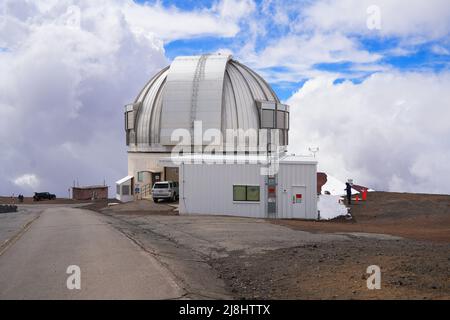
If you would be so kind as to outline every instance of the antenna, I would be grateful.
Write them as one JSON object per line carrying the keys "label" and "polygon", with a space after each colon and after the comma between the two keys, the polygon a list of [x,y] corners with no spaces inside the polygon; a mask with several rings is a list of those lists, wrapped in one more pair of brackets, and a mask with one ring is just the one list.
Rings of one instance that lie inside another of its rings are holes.
{"label": "antenna", "polygon": [[316,157],[316,153],[318,153],[320,149],[318,148],[320,147],[309,147],[308,149],[313,155],[315,159]]}

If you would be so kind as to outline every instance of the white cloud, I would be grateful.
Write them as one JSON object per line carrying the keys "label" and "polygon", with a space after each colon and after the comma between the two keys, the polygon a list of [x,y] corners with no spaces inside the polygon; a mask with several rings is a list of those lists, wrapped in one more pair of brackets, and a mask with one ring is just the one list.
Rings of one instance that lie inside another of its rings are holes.
{"label": "white cloud", "polygon": [[179,39],[211,35],[225,37],[231,37],[236,35],[240,30],[239,24],[241,20],[252,12],[255,7],[253,1],[247,0],[240,1],[234,0],[221,0],[217,5],[210,9],[201,9],[189,11],[183,11],[175,7],[166,8],[157,3],[153,5],[148,4],[144,5],[136,5],[135,3],[129,2],[122,8],[127,22],[132,26],[133,31],[153,38],[156,37],[163,40],[168,41]]}
{"label": "white cloud", "polygon": [[0,194],[28,191],[26,182],[34,183],[31,175],[15,181],[24,172],[32,172],[40,180],[40,187],[48,191],[64,194],[75,178],[85,184],[102,183],[105,177],[110,185],[126,173],[126,153],[123,129],[123,105],[133,100],[141,88],[156,71],[168,64],[161,42],[134,33],[125,18],[120,1],[82,1],[76,2],[80,10],[80,25],[69,23],[63,19],[75,1],[57,1],[52,5],[42,6],[26,1],[8,1],[3,3],[6,7],[7,18],[14,23],[19,24],[24,28],[1,29],[0,33],[8,32],[7,50],[0,52],[0,145],[1,152],[0,181]]}
{"label": "white cloud", "polygon": [[290,149],[295,152],[306,153],[308,146],[320,146],[319,163],[321,169],[342,179],[353,178],[356,182],[381,190],[442,193],[450,193],[450,168],[448,164],[450,160],[450,127],[448,123],[450,112],[448,105],[450,98],[450,74],[408,73],[382,73],[373,75],[361,84],[346,82],[339,84],[333,84],[333,78],[317,78],[306,83],[303,88],[291,97],[288,102],[291,106],[291,130]]}
{"label": "white cloud", "polygon": [[434,45],[431,49],[433,53],[437,54],[438,55],[450,55],[450,51],[446,48],[442,46],[438,45]]}
{"label": "white cloud", "polygon": [[[272,81],[298,81],[304,78],[311,78],[300,91],[291,98],[292,116],[298,125],[292,128],[292,149],[305,150],[311,145],[320,145],[321,165],[342,178],[349,176],[375,187],[416,191],[450,192],[445,183],[433,180],[434,171],[450,178],[446,164],[450,158],[445,137],[449,136],[447,107],[449,80],[448,74],[397,74],[378,64],[381,56],[370,52],[360,45],[354,34],[372,35],[366,27],[367,5],[379,4],[382,11],[382,30],[374,33],[376,37],[399,36],[402,40],[399,46],[385,55],[406,55],[414,51],[414,45],[448,35],[450,21],[448,0],[420,1],[391,1],[327,0],[284,3],[265,0],[262,12],[256,12],[253,1],[222,0],[210,7],[187,11],[157,4],[138,4],[130,0],[98,0],[94,1],[54,0],[49,1],[3,0],[0,6],[0,138],[0,194],[20,191],[25,185],[13,183],[26,172],[33,172],[43,189],[54,192],[65,192],[75,178],[84,184],[101,183],[105,177],[110,185],[126,172],[126,151],[124,139],[122,106],[132,100],[153,73],[168,63],[164,52],[163,41],[204,36],[229,37],[240,36],[235,46],[218,50],[227,53],[234,51],[240,59],[259,69]],[[336,63],[349,61],[354,75],[383,70],[358,86],[349,82],[333,86],[333,80],[341,75],[337,72],[323,72],[313,67],[319,63]],[[74,5],[80,9],[79,23],[69,9]],[[436,45],[432,50],[445,54],[447,45]],[[271,71],[266,67],[287,68],[280,72]],[[284,31],[273,37],[274,27]],[[299,20],[291,20],[297,13]]]}
{"label": "white cloud", "polygon": [[220,1],[210,8],[196,9],[188,11],[156,4],[139,4],[131,0],[122,1],[116,0],[77,1],[73,0],[50,1],[4,0],[0,7],[0,70],[0,146],[1,150],[0,183],[0,193],[20,192],[26,184],[13,182],[23,172],[33,172],[40,177],[41,187],[52,192],[65,192],[75,178],[83,184],[101,183],[105,177],[110,185],[126,173],[126,151],[123,129],[123,105],[132,101],[143,86],[154,73],[169,63],[164,54],[163,41],[209,35],[224,37],[234,36],[239,30],[240,21],[254,10],[253,1]]}
{"label": "white cloud", "polygon": [[227,55],[233,55],[233,51],[231,49],[225,48],[221,48],[217,49],[214,53],[216,54]]}
{"label": "white cloud", "polygon": [[245,57],[245,61],[255,68],[265,68],[281,66],[288,68],[282,72],[270,72],[266,70],[265,74],[272,81],[298,81],[299,76],[306,77],[313,77],[323,74],[315,68],[316,64],[351,62],[353,71],[379,71],[385,68],[375,64],[382,57],[377,54],[373,54],[359,47],[357,43],[344,35],[337,33],[326,34],[318,33],[311,35],[289,35],[276,40],[268,44],[264,49],[257,53],[248,51],[239,53],[239,56]]}
{"label": "white cloud", "polygon": [[[427,40],[440,38],[448,35],[450,30],[450,7],[447,0],[431,0],[427,1],[419,0],[320,0],[307,7],[306,6],[299,28],[310,28],[316,30],[322,30],[326,32],[337,30],[348,33],[371,34],[385,36],[412,37],[417,41]],[[368,8],[374,5],[379,7],[381,15],[381,29],[373,31],[367,28]]]}
{"label": "white cloud", "polygon": [[225,18],[231,19],[231,21],[237,22],[240,18],[246,17],[250,14],[255,10],[255,3],[250,0],[223,0],[218,3],[214,9],[214,10],[219,12],[220,17]]}
{"label": "white cloud", "polygon": [[25,174],[16,178],[13,182],[18,186],[22,188],[33,190],[40,186],[40,182],[38,178],[35,174]]}
{"label": "white cloud", "polygon": [[[254,68],[258,69],[273,82],[294,81],[301,79],[322,76],[327,73],[332,76],[360,78],[374,72],[386,71],[389,67],[383,63],[383,57],[406,56],[415,53],[420,45],[444,41],[450,37],[450,7],[447,0],[433,0],[429,1],[415,0],[336,0],[294,1],[264,0],[261,5],[259,12],[251,17],[248,30],[248,40],[245,45],[235,49],[237,56]],[[336,63],[338,62],[349,62],[348,69],[352,74],[340,74],[336,71],[320,71],[314,66],[319,63]],[[368,8],[375,6],[380,9],[381,30],[370,30],[367,25],[368,19],[373,17],[373,13],[368,13]],[[370,51],[362,40],[368,40],[380,45],[380,49],[375,53]],[[448,51],[444,46],[437,45],[432,48],[435,54],[444,54]],[[280,71],[262,70],[271,66],[286,67]],[[269,39],[267,35],[278,35]]]}

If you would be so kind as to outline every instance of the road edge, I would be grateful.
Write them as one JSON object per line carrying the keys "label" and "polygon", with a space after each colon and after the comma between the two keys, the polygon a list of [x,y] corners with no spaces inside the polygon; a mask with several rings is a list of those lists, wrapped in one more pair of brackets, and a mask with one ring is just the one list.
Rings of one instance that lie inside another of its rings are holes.
{"label": "road edge", "polygon": [[21,229],[17,232],[11,237],[3,242],[0,246],[0,256],[1,256],[15,243],[29,230],[34,221],[35,221],[41,216],[40,212],[38,215],[31,220],[24,224]]}

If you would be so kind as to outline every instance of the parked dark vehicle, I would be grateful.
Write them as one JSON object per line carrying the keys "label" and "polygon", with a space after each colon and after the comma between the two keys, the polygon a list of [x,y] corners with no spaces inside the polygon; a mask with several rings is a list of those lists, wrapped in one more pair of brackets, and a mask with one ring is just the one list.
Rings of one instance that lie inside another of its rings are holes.
{"label": "parked dark vehicle", "polygon": [[56,197],[57,196],[48,192],[35,192],[34,197],[33,195],[33,199],[34,201],[47,200],[54,200]]}

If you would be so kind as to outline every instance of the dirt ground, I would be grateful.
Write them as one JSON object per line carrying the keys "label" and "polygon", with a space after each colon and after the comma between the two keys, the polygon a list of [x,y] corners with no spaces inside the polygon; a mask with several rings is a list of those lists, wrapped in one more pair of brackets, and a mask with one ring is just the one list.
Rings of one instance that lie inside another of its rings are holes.
{"label": "dirt ground", "polygon": [[[107,206],[114,199],[85,204],[84,208],[96,211],[111,219],[111,224],[123,232],[131,239],[153,254],[191,290],[189,297],[196,298],[232,297],[239,299],[450,299],[450,196],[370,192],[367,202],[358,202],[350,207],[354,220],[340,219],[333,221],[267,220],[246,218],[201,216],[179,216],[174,209],[175,204],[143,201]],[[366,285],[367,267],[375,264],[381,268],[381,290],[368,290]],[[51,203],[74,204],[72,199],[58,199],[39,203]],[[2,197],[0,203],[9,203],[9,197]],[[30,198],[24,203],[34,203]]]}
{"label": "dirt ground", "polygon": [[118,213],[122,215],[150,215],[154,214],[159,215],[159,214],[170,215],[178,215],[178,212],[174,211],[178,203],[163,202],[159,203],[155,203],[149,200],[139,200],[131,202],[125,203],[120,203],[114,199],[110,199],[108,200],[100,200],[89,204],[83,207],[86,209],[100,212],[105,213]]}
{"label": "dirt ground", "polygon": [[[450,299],[450,196],[440,195],[406,194],[381,192],[369,193],[368,202],[357,202],[350,207],[354,219],[350,221],[344,219],[328,222],[289,220],[273,220],[269,222],[296,230],[324,233],[358,232],[388,234],[408,238],[400,241],[375,241],[371,239],[358,239],[352,242],[340,241],[329,244],[315,244],[276,250],[249,257],[240,257],[237,252],[235,259],[222,259],[215,262],[215,267],[221,270],[226,282],[239,298],[302,299]],[[382,273],[382,290],[368,290],[366,284],[367,275],[366,268],[370,265],[379,265]]]}
{"label": "dirt ground", "polygon": [[366,202],[355,202],[350,206],[353,220],[338,219],[337,221],[324,221],[320,222],[314,221],[288,220],[272,220],[271,222],[295,229],[316,232],[363,232],[389,234],[417,240],[437,241],[450,243],[450,196],[446,195],[433,195],[400,193],[378,192],[373,192],[368,194],[368,198]]}
{"label": "dirt ground", "polygon": [[[223,283],[230,296],[239,299],[450,299],[450,196],[387,193],[377,192],[369,194],[368,202],[354,204],[351,208],[354,219],[350,222],[344,219],[328,222],[289,220],[267,220],[244,218],[192,216],[174,216],[171,210],[160,211],[160,206],[168,208],[168,204],[155,204],[148,202],[98,211],[119,218],[129,236],[147,244],[153,253],[162,250],[165,257],[169,247],[180,250],[170,258],[179,259],[180,253],[193,258],[184,257],[177,263],[184,264],[185,259],[200,264],[192,266],[186,278],[198,277],[198,269],[200,265],[208,264],[211,268],[208,276],[203,272],[203,283],[214,283],[217,279]],[[381,290],[368,290],[366,280],[368,276],[367,267],[375,264],[381,268]],[[166,239],[163,249],[158,249],[160,239]],[[382,234],[394,235],[399,237],[389,237]],[[149,206],[142,210],[140,206]]]}
{"label": "dirt ground", "polygon": [[[398,241],[394,242],[359,239],[355,242],[341,241],[330,244],[311,244],[289,248],[285,248],[250,256],[243,256],[238,251],[229,257],[213,261],[214,268],[219,270],[226,283],[231,289],[236,298],[243,299],[450,299],[450,246],[428,242]],[[367,290],[367,266],[376,265],[381,268],[381,290]]]}

